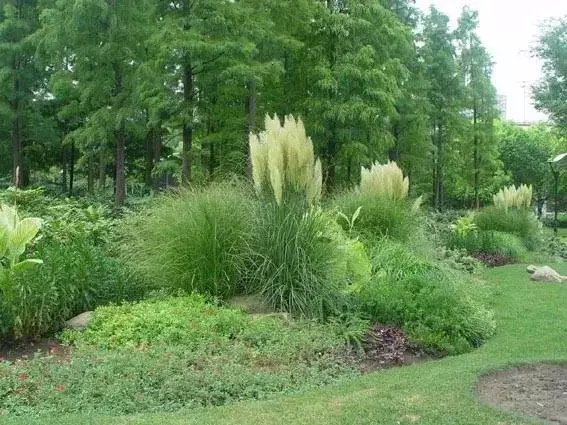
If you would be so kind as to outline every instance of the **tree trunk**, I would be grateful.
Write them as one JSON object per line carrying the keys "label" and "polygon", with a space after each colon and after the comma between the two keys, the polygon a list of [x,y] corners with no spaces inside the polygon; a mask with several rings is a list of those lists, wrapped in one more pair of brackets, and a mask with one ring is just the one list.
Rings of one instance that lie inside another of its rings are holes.
{"label": "tree trunk", "polygon": [[183,123],[182,166],[181,180],[182,185],[187,185],[191,181],[192,161],[193,125],[192,121],[193,115],[193,70],[190,63],[184,70],[184,107],[189,111],[185,111]]}
{"label": "tree trunk", "polygon": [[115,203],[118,208],[123,207],[126,195],[125,178],[125,129],[122,123],[116,135],[116,160],[115,183]]}
{"label": "tree trunk", "polygon": [[335,162],[337,150],[337,137],[335,129],[333,123],[331,126],[331,134],[327,142],[327,150],[326,154],[327,160],[327,169],[325,175],[325,185],[328,191],[330,192],[335,188],[336,184],[336,166]]}
{"label": "tree trunk", "polygon": [[73,196],[74,177],[75,165],[75,146],[74,142],[72,142],[70,148],[69,169],[69,197]]}
{"label": "tree trunk", "polygon": [[473,108],[473,159],[474,181],[474,188],[475,208],[478,210],[480,207],[480,160],[479,143],[477,127],[478,114],[476,104]]}
{"label": "tree trunk", "polygon": [[[62,193],[67,193],[68,189],[68,164],[67,151],[67,147],[63,145],[61,152],[61,157],[62,179],[61,183],[62,187]],[[64,139],[63,135],[62,137],[62,141]]]}
{"label": "tree trunk", "polygon": [[99,158],[99,169],[98,184],[98,188],[101,193],[104,192],[106,184],[106,169],[107,165],[106,160],[104,149],[102,146],[100,151]]}
{"label": "tree trunk", "polygon": [[252,166],[250,154],[249,137],[250,133],[254,133],[256,130],[257,100],[257,96],[256,85],[253,79],[250,79],[246,84],[248,91],[248,95],[246,104],[247,122],[247,132],[245,138],[247,158],[247,175],[250,176],[252,175]]}
{"label": "tree trunk", "polygon": [[[23,165],[23,151],[21,130],[20,109],[20,104],[19,100],[21,87],[19,77],[16,76],[14,80],[14,90],[15,98],[11,103],[12,114],[11,131],[12,153],[12,185],[17,188],[22,187]],[[18,73],[18,68],[16,62],[14,62],[13,67],[14,72]]]}
{"label": "tree trunk", "polygon": [[154,165],[154,143],[156,130],[152,128],[148,133],[146,137],[145,144],[145,155],[144,178],[145,184],[149,187],[151,187],[153,183],[152,178],[152,173]]}
{"label": "tree trunk", "polygon": [[443,170],[444,162],[443,139],[443,128],[441,124],[436,124],[435,131],[435,143],[434,166],[434,203],[435,209],[441,212],[443,210],[444,196],[444,175]]}
{"label": "tree trunk", "polygon": [[88,159],[88,165],[87,186],[87,190],[89,194],[93,194],[94,190],[95,170],[95,166],[93,158],[91,154],[89,154]]}
{"label": "tree trunk", "polygon": [[[117,208],[121,208],[124,204],[126,195],[125,178],[125,126],[124,122],[120,122],[116,134],[116,157],[115,180],[115,203]],[[114,64],[115,91],[114,95],[117,96],[121,93],[123,89],[122,72],[118,63]]]}

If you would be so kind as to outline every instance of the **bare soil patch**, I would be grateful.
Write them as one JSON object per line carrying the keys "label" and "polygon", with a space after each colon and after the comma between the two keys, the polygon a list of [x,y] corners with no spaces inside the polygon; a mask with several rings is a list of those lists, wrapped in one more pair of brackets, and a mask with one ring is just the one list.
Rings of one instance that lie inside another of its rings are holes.
{"label": "bare soil patch", "polygon": [[32,359],[36,356],[45,357],[52,356],[59,361],[64,361],[70,359],[70,352],[69,347],[63,346],[55,339],[40,339],[42,340],[24,341],[20,341],[12,343],[5,343],[0,346],[0,361],[8,361],[12,362]]}
{"label": "bare soil patch", "polygon": [[490,405],[507,411],[516,412],[546,420],[552,425],[567,425],[567,364],[540,364],[534,365],[517,367],[485,375],[480,378],[476,390],[479,398]]}

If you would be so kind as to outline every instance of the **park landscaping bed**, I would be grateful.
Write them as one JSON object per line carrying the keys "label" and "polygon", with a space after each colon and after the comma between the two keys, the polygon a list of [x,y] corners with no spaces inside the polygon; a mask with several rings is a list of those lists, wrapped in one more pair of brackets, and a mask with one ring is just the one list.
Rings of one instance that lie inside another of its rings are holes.
{"label": "park landscaping bed", "polygon": [[[564,343],[567,312],[564,307],[567,302],[567,284],[536,285],[529,281],[524,265],[489,269],[484,276],[496,293],[493,302],[499,327],[496,335],[481,348],[467,354],[373,373],[353,379],[343,380],[321,389],[306,391],[265,401],[249,401],[220,407],[164,413],[141,414],[130,416],[110,416],[80,414],[49,418],[5,418],[6,424],[52,424],[65,425],[86,423],[97,424],[153,424],[162,422],[175,425],[198,424],[398,424],[452,425],[457,424],[519,425],[537,423],[537,419],[518,413],[509,413],[486,404],[475,395],[475,389],[480,375],[515,365],[567,362],[567,348]],[[565,272],[566,267],[559,264],[558,271]]]}

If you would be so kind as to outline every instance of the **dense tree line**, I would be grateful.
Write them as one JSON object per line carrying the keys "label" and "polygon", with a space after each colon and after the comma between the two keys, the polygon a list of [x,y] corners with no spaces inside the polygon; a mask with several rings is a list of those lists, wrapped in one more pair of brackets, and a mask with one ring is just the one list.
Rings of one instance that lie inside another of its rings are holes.
{"label": "dense tree line", "polygon": [[50,174],[66,192],[73,192],[78,175],[89,193],[113,187],[118,206],[125,201],[127,181],[151,187],[199,182],[248,171],[248,133],[259,129],[266,113],[302,115],[324,165],[324,182],[328,191],[357,182],[361,167],[375,161],[396,160],[410,177],[413,192],[427,195],[438,209],[451,202],[475,206],[503,180],[502,162],[495,144],[496,94],[491,81],[492,61],[477,34],[478,15],[465,7],[455,30],[450,27],[448,17],[434,7],[423,15],[410,0],[51,0],[0,0],[0,175],[10,176],[11,184],[22,187]]}

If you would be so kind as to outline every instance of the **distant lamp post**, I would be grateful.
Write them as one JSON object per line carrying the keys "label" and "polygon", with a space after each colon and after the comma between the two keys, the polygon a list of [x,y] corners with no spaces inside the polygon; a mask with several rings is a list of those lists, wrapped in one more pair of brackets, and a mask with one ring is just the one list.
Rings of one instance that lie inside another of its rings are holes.
{"label": "distant lamp post", "polygon": [[558,191],[560,176],[562,169],[567,166],[567,153],[563,153],[558,155],[554,158],[547,161],[549,163],[554,180],[554,233],[557,234],[558,230]]}

